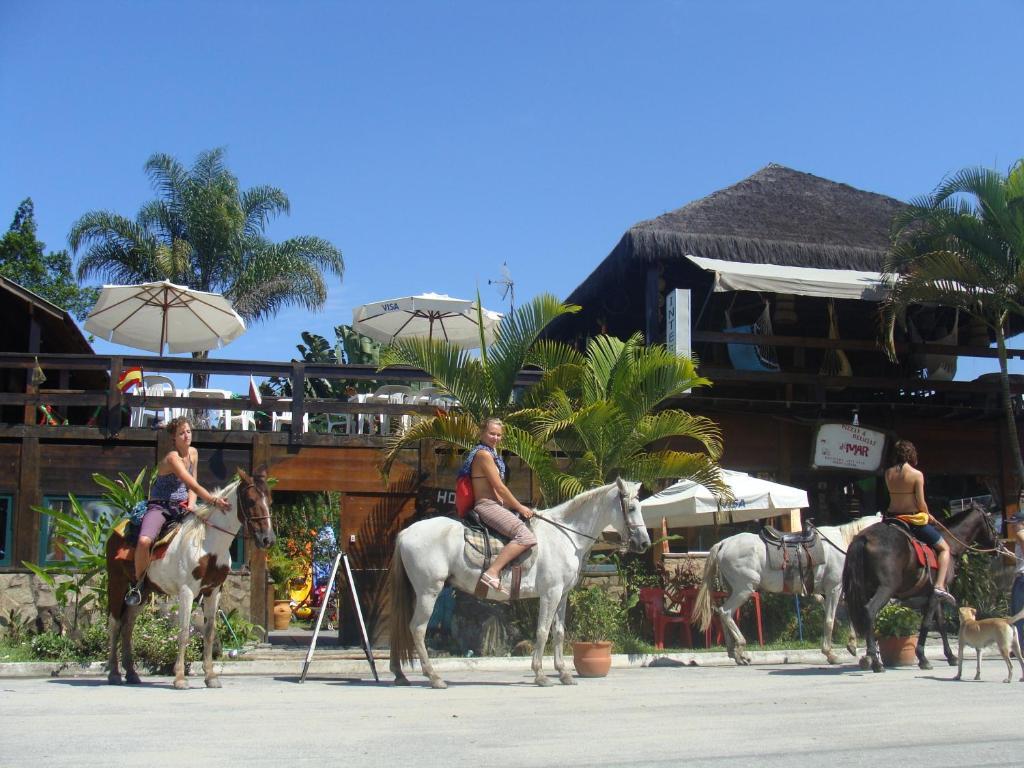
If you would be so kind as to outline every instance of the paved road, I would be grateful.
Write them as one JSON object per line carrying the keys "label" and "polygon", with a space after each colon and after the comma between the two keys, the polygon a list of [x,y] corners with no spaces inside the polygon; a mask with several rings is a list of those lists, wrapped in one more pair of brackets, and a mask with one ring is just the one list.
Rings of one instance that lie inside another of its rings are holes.
{"label": "paved road", "polygon": [[[221,690],[206,690],[196,678],[190,691],[173,691],[168,678],[155,678],[138,688],[110,687],[99,678],[0,679],[0,766],[145,766],[216,765],[276,766],[410,766],[414,768],[504,766],[715,766],[994,765],[1016,764],[1024,750],[1020,719],[1024,706],[1024,683],[1001,684],[1005,669],[999,660],[984,662],[982,683],[951,681],[955,670],[944,665],[931,672],[899,667],[878,676],[850,664],[835,668],[809,663],[736,667],[617,668],[605,679],[580,680],[576,687],[539,688],[531,684],[525,659],[522,668],[499,671],[459,670],[445,673],[451,687],[436,692],[418,680],[408,689],[359,677],[312,676],[301,686],[295,676],[226,676]],[[163,744],[154,735],[161,729],[167,734]]]}

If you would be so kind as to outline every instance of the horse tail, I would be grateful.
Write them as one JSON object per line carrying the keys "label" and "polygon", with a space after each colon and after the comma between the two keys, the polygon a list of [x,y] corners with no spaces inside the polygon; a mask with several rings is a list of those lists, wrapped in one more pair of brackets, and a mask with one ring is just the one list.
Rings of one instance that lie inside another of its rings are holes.
{"label": "horse tail", "polygon": [[411,664],[415,660],[413,640],[410,627],[414,595],[412,586],[405,569],[401,552],[400,536],[396,544],[389,573],[390,595],[390,662],[392,671],[398,670],[403,662]]}
{"label": "horse tail", "polygon": [[701,630],[706,632],[710,627],[713,616],[711,593],[713,586],[717,580],[718,572],[719,553],[721,542],[712,546],[706,561],[702,581],[695,600],[694,623],[698,625]]}
{"label": "horse tail", "polygon": [[865,578],[867,562],[867,539],[863,536],[856,536],[850,544],[846,554],[842,578],[844,594],[850,619],[856,633],[866,638],[869,622],[866,606],[868,598],[865,582]]}

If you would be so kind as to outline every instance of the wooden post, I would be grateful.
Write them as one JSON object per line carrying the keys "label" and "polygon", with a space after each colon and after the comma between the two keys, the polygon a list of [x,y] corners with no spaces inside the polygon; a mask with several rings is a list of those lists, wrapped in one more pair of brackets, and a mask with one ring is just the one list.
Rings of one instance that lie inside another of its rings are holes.
{"label": "wooden post", "polygon": [[20,566],[22,561],[38,562],[37,545],[40,532],[40,516],[32,509],[32,505],[39,505],[43,502],[40,486],[40,453],[39,438],[27,437],[22,439],[19,460],[18,492],[16,498],[14,515],[16,536],[12,564]]}
{"label": "wooden post", "polygon": [[304,362],[293,361],[292,365],[291,380],[292,397],[291,408],[291,423],[289,433],[289,444],[301,443],[303,437],[303,426],[305,370]]}
{"label": "wooden post", "polygon": [[[272,591],[267,587],[266,551],[251,546],[248,554],[248,562],[251,576],[250,583],[250,615],[252,621],[269,629],[272,616]],[[268,433],[254,432],[252,446],[252,471],[264,464],[270,467],[270,437]]]}
{"label": "wooden post", "polygon": [[780,524],[780,529],[786,532],[796,532],[802,530],[801,509],[792,509],[779,516]]}

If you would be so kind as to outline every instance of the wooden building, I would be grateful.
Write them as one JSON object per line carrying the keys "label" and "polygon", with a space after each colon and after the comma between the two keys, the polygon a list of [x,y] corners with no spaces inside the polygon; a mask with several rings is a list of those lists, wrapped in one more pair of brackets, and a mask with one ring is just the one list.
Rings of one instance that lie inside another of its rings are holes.
{"label": "wooden building", "polygon": [[[815,464],[816,443],[823,423],[855,425],[916,442],[932,503],[940,508],[950,500],[991,493],[996,500],[1017,499],[994,374],[971,381],[952,381],[958,358],[995,358],[986,329],[946,308],[922,307],[909,311],[906,325],[898,329],[898,361],[890,361],[879,345],[879,303],[886,293],[880,278],[894,214],[905,206],[900,201],[776,165],[769,165],[745,180],[656,218],[636,224],[566,300],[583,306],[580,313],[560,318],[548,329],[548,336],[578,343],[598,332],[623,337],[640,330],[650,342],[687,343],[699,360],[699,372],[714,384],[694,391],[675,405],[711,418],[721,425],[724,437],[723,465],[808,489],[812,516],[821,523],[843,522],[856,513],[871,513],[887,502],[876,472]],[[1021,383],[1014,377],[1015,402],[1020,403]]]}

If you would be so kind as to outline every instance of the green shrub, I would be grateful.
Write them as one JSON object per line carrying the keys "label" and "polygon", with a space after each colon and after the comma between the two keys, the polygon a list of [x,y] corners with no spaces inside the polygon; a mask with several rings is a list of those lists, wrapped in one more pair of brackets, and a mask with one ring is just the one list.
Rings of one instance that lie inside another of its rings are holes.
{"label": "green shrub", "polygon": [[34,657],[43,660],[69,661],[76,658],[76,650],[74,642],[68,637],[52,632],[44,632],[33,637],[29,643]]}
{"label": "green shrub", "polygon": [[[165,616],[156,606],[148,605],[140,612],[134,628],[133,645],[136,661],[155,674],[167,675],[172,674],[178,651],[178,623],[175,611]],[[202,658],[202,639],[199,633],[192,628],[185,655],[186,671],[191,662]]]}
{"label": "green shrub", "polygon": [[959,558],[956,576],[951,589],[959,604],[975,607],[980,618],[1005,616],[1009,614],[1008,594],[1006,590],[1000,588],[996,581],[996,569],[1003,567],[999,560],[986,554],[974,554],[966,553]]}
{"label": "green shrub", "polygon": [[916,611],[906,606],[891,601],[879,611],[875,623],[875,634],[879,637],[907,637],[917,635],[922,621],[921,615]]}
{"label": "green shrub", "polygon": [[84,662],[102,660],[106,659],[108,651],[109,637],[106,622],[99,622],[91,625],[82,632],[75,642],[75,655],[77,659]]}
{"label": "green shrub", "polygon": [[626,610],[622,600],[614,596],[610,591],[597,586],[592,586],[587,588],[576,588],[569,594],[569,611],[567,633],[572,641],[581,642],[595,642],[620,640],[625,628]]}

